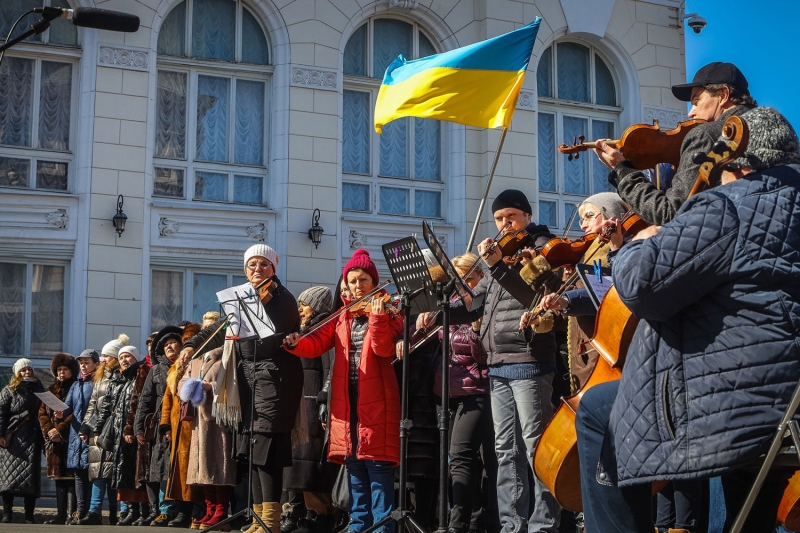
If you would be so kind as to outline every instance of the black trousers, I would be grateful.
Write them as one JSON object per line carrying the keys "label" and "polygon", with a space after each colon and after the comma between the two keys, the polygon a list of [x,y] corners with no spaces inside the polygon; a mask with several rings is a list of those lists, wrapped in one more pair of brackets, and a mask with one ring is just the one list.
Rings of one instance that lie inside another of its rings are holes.
{"label": "black trousers", "polygon": [[[451,407],[455,412],[452,428],[449,456],[452,487],[452,497],[450,521],[449,527],[467,530],[470,526],[485,527],[498,522],[496,507],[496,489],[497,461],[494,449],[494,434],[489,394],[487,394],[458,397],[451,399]],[[486,470],[486,490],[482,490],[483,473]],[[495,512],[486,512],[493,507]]]}
{"label": "black trousers", "polygon": [[268,465],[264,466],[253,465],[253,469],[250,473],[250,479],[254,503],[280,502],[282,489],[282,484],[283,466],[277,467]]}
{"label": "black trousers", "polygon": [[89,480],[89,473],[88,469],[74,469],[75,483],[75,491],[77,503],[77,510],[79,511],[81,518],[85,516],[89,509],[91,500],[92,483]]}
{"label": "black trousers", "polygon": [[[26,520],[32,520],[34,516],[36,497],[34,496],[23,496],[25,516]],[[11,513],[13,508],[15,495],[12,493],[2,493],[3,505],[5,513]]]}

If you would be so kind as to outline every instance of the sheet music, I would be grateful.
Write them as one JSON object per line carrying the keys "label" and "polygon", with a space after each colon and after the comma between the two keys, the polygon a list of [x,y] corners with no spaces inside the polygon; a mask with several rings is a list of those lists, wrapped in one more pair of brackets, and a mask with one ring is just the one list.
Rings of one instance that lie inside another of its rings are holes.
{"label": "sheet music", "polygon": [[[223,310],[223,314],[232,314],[230,329],[242,339],[257,338],[263,339],[275,334],[274,324],[268,316],[251,283],[247,283],[225,289],[216,293]],[[246,311],[241,309],[240,300],[246,307]]]}
{"label": "sheet music", "polygon": [[64,411],[69,408],[67,404],[60,400],[54,395],[48,391],[38,393],[34,393],[43,403],[49,407],[54,411]]}

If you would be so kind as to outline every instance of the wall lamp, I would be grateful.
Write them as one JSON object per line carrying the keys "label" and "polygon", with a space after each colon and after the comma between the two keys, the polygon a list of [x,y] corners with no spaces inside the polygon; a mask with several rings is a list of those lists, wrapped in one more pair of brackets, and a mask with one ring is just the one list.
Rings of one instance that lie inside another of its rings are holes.
{"label": "wall lamp", "polygon": [[121,237],[122,233],[124,232],[127,219],[127,217],[122,210],[123,204],[123,196],[119,194],[117,205],[117,211],[112,220],[113,225],[116,229],[117,234]]}
{"label": "wall lamp", "polygon": [[312,215],[312,227],[308,231],[308,236],[309,238],[315,246],[316,250],[321,242],[321,238],[325,230],[319,225],[320,211],[319,209],[315,209]]}

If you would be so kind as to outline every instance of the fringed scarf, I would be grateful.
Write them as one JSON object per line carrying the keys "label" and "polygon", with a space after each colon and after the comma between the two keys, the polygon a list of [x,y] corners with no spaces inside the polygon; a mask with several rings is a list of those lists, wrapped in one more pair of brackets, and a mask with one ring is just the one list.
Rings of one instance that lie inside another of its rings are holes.
{"label": "fringed scarf", "polygon": [[218,424],[223,425],[236,430],[242,418],[239,391],[239,386],[237,378],[237,361],[234,346],[235,336],[233,338],[231,328],[227,327],[223,350],[221,369],[216,384],[212,412]]}

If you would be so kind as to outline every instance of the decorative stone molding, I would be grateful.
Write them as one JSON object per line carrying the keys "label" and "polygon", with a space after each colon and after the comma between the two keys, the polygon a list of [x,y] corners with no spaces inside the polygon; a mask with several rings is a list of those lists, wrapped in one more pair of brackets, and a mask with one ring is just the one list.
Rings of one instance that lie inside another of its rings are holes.
{"label": "decorative stone molding", "polygon": [[536,106],[536,92],[534,91],[522,89],[520,93],[517,103],[516,108],[530,111],[534,111]]}
{"label": "decorative stone molding", "polygon": [[413,10],[417,8],[417,0],[389,0],[389,4],[390,8],[397,8],[409,10]]}
{"label": "decorative stone molding", "polygon": [[338,73],[335,71],[324,70],[316,68],[310,68],[298,66],[292,66],[291,86],[306,87],[334,91],[338,91]]}
{"label": "decorative stone molding", "polygon": [[98,65],[119,68],[145,71],[149,71],[149,51],[130,48],[121,48],[101,45],[99,50],[98,59]]}
{"label": "decorative stone molding", "polygon": [[643,123],[652,124],[654,119],[657,119],[659,124],[662,129],[672,129],[676,127],[679,122],[685,120],[685,115],[680,111],[673,108],[666,108],[662,107],[645,105],[643,108]]}
{"label": "decorative stone molding", "polygon": [[173,235],[179,231],[180,227],[179,223],[177,221],[163,217],[161,217],[158,224],[159,234],[163,236]]}
{"label": "decorative stone molding", "polygon": [[69,218],[65,209],[58,209],[52,212],[48,212],[45,216],[48,225],[54,228],[59,229],[66,229]]}
{"label": "decorative stone molding", "polygon": [[268,234],[267,228],[264,223],[260,223],[255,225],[246,227],[246,231],[247,235],[253,239],[260,242],[265,242]]}
{"label": "decorative stone molding", "polygon": [[350,249],[354,249],[353,250],[367,246],[368,240],[366,235],[355,230],[350,230],[349,235],[349,241]]}

